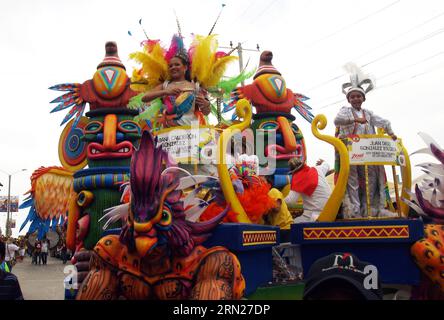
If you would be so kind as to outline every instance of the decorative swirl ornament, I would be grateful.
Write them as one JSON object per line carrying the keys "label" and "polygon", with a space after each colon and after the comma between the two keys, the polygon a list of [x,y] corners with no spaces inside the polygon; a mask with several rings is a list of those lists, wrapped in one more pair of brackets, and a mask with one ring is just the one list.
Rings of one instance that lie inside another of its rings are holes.
{"label": "decorative swirl ornament", "polygon": [[245,99],[241,99],[236,104],[236,115],[243,120],[242,122],[231,126],[223,131],[223,132],[219,138],[217,158],[218,162],[217,166],[221,187],[227,203],[228,203],[234,212],[238,213],[238,219],[239,223],[252,223],[242,206],[235,192],[227,166],[226,155],[227,146],[232,137],[236,132],[244,130],[250,126],[252,115],[251,104]]}
{"label": "decorative swirl ornament", "polygon": [[72,127],[75,120],[72,120],[67,124],[62,133],[59,140],[59,157],[60,161],[64,168],[72,172],[75,172],[82,169],[87,165],[86,152],[86,142],[81,139],[84,134],[84,129],[88,123],[89,119],[85,117],[81,117],[80,120],[75,128]]}
{"label": "decorative swirl ornament", "polygon": [[337,182],[334,189],[322,211],[317,221],[322,222],[335,222],[339,208],[343,200],[349,175],[349,160],[347,148],[341,140],[332,136],[323,135],[318,131],[325,129],[327,122],[326,116],[321,114],[316,116],[313,121],[311,126],[313,135],[317,138],[334,146],[338,151],[340,158],[340,170]]}

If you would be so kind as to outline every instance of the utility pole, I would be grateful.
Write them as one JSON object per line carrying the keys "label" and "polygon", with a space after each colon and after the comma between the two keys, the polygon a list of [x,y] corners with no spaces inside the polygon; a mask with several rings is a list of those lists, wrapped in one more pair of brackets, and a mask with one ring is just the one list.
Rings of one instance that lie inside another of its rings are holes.
{"label": "utility pole", "polygon": [[[260,49],[259,44],[257,44],[256,49],[250,49],[244,48],[243,49],[241,41],[240,43],[239,41],[237,47],[233,48],[233,43],[234,42],[230,41],[230,47],[221,47],[219,48],[226,49],[231,49],[231,51],[230,53],[234,51],[235,50],[237,50],[238,55],[239,59],[239,72],[241,72],[244,70],[243,59],[243,51],[258,52],[259,52]],[[244,81],[241,82],[242,86],[245,86]]]}
{"label": "utility pole", "polygon": [[6,230],[6,236],[9,237],[10,237],[12,233],[10,229],[10,213],[11,203],[10,205],[11,199],[10,191],[11,189],[11,174],[9,174],[8,177],[9,178],[8,183],[8,198],[7,211]]}
{"label": "utility pole", "polygon": [[22,169],[18,171],[11,173],[9,173],[5,171],[0,169],[0,171],[8,175],[8,191],[7,210],[7,215],[6,224],[5,233],[7,237],[10,237],[12,234],[10,227],[10,222],[11,204],[11,179],[12,175],[13,175],[20,172],[26,171],[28,169]]}

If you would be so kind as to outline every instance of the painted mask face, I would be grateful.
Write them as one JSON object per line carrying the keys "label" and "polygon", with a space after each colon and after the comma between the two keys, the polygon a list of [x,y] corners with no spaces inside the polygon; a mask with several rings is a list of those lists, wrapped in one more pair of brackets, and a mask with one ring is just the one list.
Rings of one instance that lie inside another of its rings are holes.
{"label": "painted mask face", "polygon": [[302,133],[296,124],[292,123],[286,117],[280,116],[276,120],[268,119],[259,124],[258,129],[263,130],[265,135],[272,132],[276,134],[276,144],[270,144],[265,146],[265,156],[274,158],[277,161],[287,161],[292,158],[297,157],[302,157],[304,160],[305,154],[305,147]]}
{"label": "painted mask face", "polygon": [[137,145],[141,137],[141,128],[139,124],[132,120],[134,115],[131,110],[121,110],[115,110],[111,113],[105,113],[106,110],[93,111],[88,113],[90,120],[84,129],[84,135],[83,139],[88,142],[87,149],[87,157],[89,166],[94,168],[98,162],[102,167],[106,161],[111,165],[128,165],[134,149]]}

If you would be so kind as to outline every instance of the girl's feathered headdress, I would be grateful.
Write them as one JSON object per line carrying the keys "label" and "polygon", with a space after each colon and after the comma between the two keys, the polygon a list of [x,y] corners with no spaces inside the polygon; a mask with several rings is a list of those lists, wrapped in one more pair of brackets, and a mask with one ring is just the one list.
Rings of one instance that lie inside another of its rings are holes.
{"label": "girl's feathered headdress", "polygon": [[168,50],[164,49],[158,41],[149,40],[142,43],[143,50],[130,54],[130,58],[134,60],[142,65],[140,69],[134,70],[132,78],[132,89],[143,92],[149,90],[165,81],[169,80],[168,67],[169,60],[178,55],[190,63],[191,80],[199,82],[201,87],[208,88],[215,87],[221,79],[229,63],[237,59],[237,57],[229,55],[223,52],[217,51],[218,45],[215,35],[203,36],[196,35],[188,51],[185,48],[183,38],[179,35],[174,35]]}

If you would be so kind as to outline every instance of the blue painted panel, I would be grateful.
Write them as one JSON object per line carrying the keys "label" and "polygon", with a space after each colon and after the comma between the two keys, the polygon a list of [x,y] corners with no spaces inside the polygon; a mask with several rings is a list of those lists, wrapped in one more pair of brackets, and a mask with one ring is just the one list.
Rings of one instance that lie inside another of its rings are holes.
{"label": "blue painted panel", "polygon": [[[292,243],[296,243],[301,245],[301,254],[304,273],[307,273],[310,267],[316,260],[320,258],[336,252],[349,252],[355,254],[360,260],[369,262],[378,268],[382,282],[389,284],[402,284],[417,285],[420,281],[420,271],[415,264],[410,254],[410,248],[415,242],[423,237],[423,224],[421,220],[396,219],[398,220],[382,220],[343,222],[325,223],[308,223],[293,225],[291,231],[291,237]],[[360,226],[397,226],[399,225],[407,225],[409,229],[409,237],[402,239],[350,239],[328,240],[303,240],[303,228],[353,227]]]}

